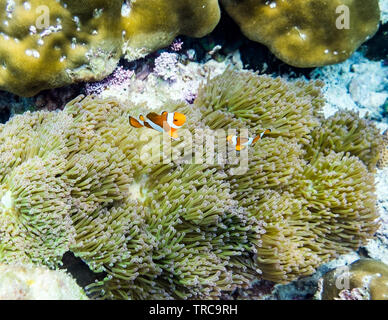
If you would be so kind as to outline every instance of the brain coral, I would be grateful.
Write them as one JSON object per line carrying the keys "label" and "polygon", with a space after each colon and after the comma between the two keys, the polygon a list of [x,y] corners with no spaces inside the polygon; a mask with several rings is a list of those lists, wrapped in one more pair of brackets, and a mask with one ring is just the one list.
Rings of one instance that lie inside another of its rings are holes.
{"label": "brain coral", "polygon": [[226,10],[240,26],[244,34],[252,40],[265,44],[280,60],[297,67],[313,67],[336,63],[346,60],[359,46],[378,30],[380,12],[377,0],[291,0],[274,1],[258,0],[220,0]]}
{"label": "brain coral", "polygon": [[79,81],[101,80],[114,70],[123,53],[131,60],[139,58],[170,43],[179,34],[194,36],[203,36],[214,28],[220,17],[218,0],[198,0],[189,2],[181,0],[141,0],[133,1],[111,0],[60,1],[54,0],[45,1],[39,0],[0,0],[0,67],[0,88],[24,96],[31,96],[45,89],[58,87]]}
{"label": "brain coral", "polygon": [[[369,158],[359,159],[363,152],[345,152],[328,144],[323,149],[315,131],[318,126],[331,131],[329,126],[323,126],[320,110],[323,104],[319,82],[288,82],[283,79],[257,75],[252,72],[227,70],[224,74],[207,81],[200,89],[194,105],[175,101],[165,106],[166,111],[178,110],[186,114],[188,120],[178,142],[153,130],[131,128],[127,117],[148,112],[147,106],[124,106],[112,99],[100,99],[94,96],[80,97],[68,103],[63,111],[26,113],[15,117],[0,127],[1,152],[0,193],[0,262],[31,262],[55,267],[65,251],[69,250],[84,260],[94,272],[106,271],[106,279],[89,286],[89,292],[104,298],[144,299],[149,298],[217,298],[224,291],[247,286],[257,277],[284,283],[311,273],[322,263],[337,255],[357,248],[373,235],[378,226],[374,192],[374,179],[365,163]],[[247,129],[252,134],[271,127],[272,132],[239,157],[220,143],[225,140],[224,129]],[[210,148],[202,141],[219,135],[221,139],[215,141],[213,162],[194,156],[205,151],[208,160]],[[351,126],[345,121],[336,121],[336,131],[343,125],[345,131],[359,125],[356,115]],[[374,140],[370,136],[362,142],[356,133],[348,138],[363,147]],[[246,173],[238,174],[236,159],[244,162],[244,156],[247,161]],[[315,152],[308,147],[312,145],[316,146]],[[377,134],[373,128],[369,135]]]}

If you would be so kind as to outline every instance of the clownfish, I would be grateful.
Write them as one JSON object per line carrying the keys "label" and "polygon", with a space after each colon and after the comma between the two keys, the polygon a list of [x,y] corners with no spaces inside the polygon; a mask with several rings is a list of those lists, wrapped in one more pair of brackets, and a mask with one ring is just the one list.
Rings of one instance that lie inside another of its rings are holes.
{"label": "clownfish", "polygon": [[136,128],[146,127],[161,132],[167,132],[172,139],[177,140],[178,137],[177,130],[183,126],[186,120],[186,116],[184,114],[177,112],[171,112],[169,113],[165,111],[159,115],[154,112],[147,114],[146,118],[142,115],[139,116],[139,119],[134,119],[136,118],[130,116],[129,119],[130,125]]}
{"label": "clownfish", "polygon": [[246,147],[254,144],[266,134],[267,134],[271,132],[271,129],[266,129],[266,130],[258,135],[254,138],[248,138],[238,137],[235,135],[230,135],[227,137],[227,141],[233,145],[236,149],[236,151],[239,151],[245,148]]}

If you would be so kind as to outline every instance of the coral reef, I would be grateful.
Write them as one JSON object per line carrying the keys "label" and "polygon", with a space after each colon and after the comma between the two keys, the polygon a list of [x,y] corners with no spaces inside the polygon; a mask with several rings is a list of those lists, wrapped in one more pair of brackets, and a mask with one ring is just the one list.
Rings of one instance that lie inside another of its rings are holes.
{"label": "coral reef", "polygon": [[116,67],[120,57],[124,54],[130,60],[135,60],[155,50],[170,44],[178,34],[201,37],[212,30],[220,19],[220,10],[217,0],[199,0],[190,2],[179,0],[147,0],[127,1],[115,0],[110,1],[96,0],[78,1],[70,0],[65,2],[53,0],[46,1],[36,0],[25,1],[19,0],[12,1],[0,0],[1,23],[0,30],[0,56],[2,68],[0,68],[0,89],[24,96],[32,96],[42,90],[64,86],[75,82],[100,80],[109,75]]}
{"label": "coral reef", "polygon": [[110,74],[114,69],[121,55],[122,34],[120,28],[120,21],[117,16],[121,9],[122,1],[115,0],[108,3],[100,0],[80,1],[66,1],[66,4],[61,1],[52,0],[43,2],[39,0],[23,1],[10,1],[1,0],[0,5],[2,23],[0,29],[2,36],[0,42],[0,54],[2,65],[0,72],[0,88],[24,96],[32,96],[42,90],[63,86],[70,83],[85,80],[100,79]]}
{"label": "coral reef", "polygon": [[[16,116],[0,128],[1,153],[0,190],[0,262],[31,262],[55,267],[64,253],[69,250],[88,264],[92,271],[108,273],[106,278],[89,286],[89,292],[99,297],[140,299],[155,298],[218,298],[224,292],[247,286],[258,277],[280,283],[287,283],[301,276],[313,273],[318,266],[336,256],[357,248],[373,236],[378,226],[372,170],[375,158],[362,152],[368,147],[379,152],[374,144],[380,134],[370,125],[367,135],[360,137],[357,130],[363,125],[356,115],[341,121],[340,113],[331,127],[322,123],[321,109],[324,103],[320,90],[321,82],[290,81],[229,69],[222,74],[210,78],[200,87],[194,103],[170,102],[153,111],[180,111],[187,115],[187,121],[178,141],[171,142],[167,136],[153,130],[131,128],[127,117],[147,113],[150,109],[145,105],[121,104],[115,99],[102,99],[95,96],[79,97],[68,103],[63,111],[51,112],[43,111]],[[216,142],[213,156],[203,142],[229,129],[248,130],[252,135],[265,128],[272,128],[270,134],[238,157],[233,151],[222,147],[222,138]],[[334,130],[350,137],[359,146],[354,150],[342,150],[337,142],[323,145],[315,131],[319,126],[324,132]],[[238,160],[242,161],[247,160],[246,172],[238,175]],[[317,152],[311,152],[310,145],[316,146]]]}
{"label": "coral reef", "polygon": [[177,69],[178,62],[178,58],[177,54],[165,52],[164,52],[160,54],[160,56],[155,59],[155,66],[154,71],[156,75],[164,80],[169,81],[176,81],[177,79],[178,67]]}
{"label": "coral reef", "polygon": [[325,83],[323,91],[326,101],[323,111],[326,118],[339,110],[346,110],[359,112],[361,117],[366,117],[367,112],[369,117],[380,122],[376,122],[381,132],[388,128],[387,122],[383,116],[387,107],[388,71],[388,66],[382,61],[371,61],[365,58],[361,52],[356,52],[351,58],[340,64],[315,69],[311,74],[311,78],[315,79],[319,79]]}
{"label": "coral reef", "polygon": [[[179,61],[173,61],[174,74],[168,70],[164,70],[158,62],[163,53],[148,61],[139,63],[140,66],[138,71],[127,70],[120,66],[116,69],[112,75],[101,81],[93,83],[86,84],[85,91],[85,95],[94,94],[101,98],[113,98],[117,100],[122,104],[133,105],[147,105],[148,108],[157,109],[161,108],[172,100],[175,101],[186,101],[192,104],[196,97],[200,84],[207,79],[208,75],[212,78],[223,73],[228,65],[238,69],[242,69],[242,64],[238,53],[234,53],[227,56],[223,62],[218,62],[214,60],[210,60],[205,63],[201,63],[188,60],[187,56],[182,55]],[[164,76],[172,76],[175,81],[163,80]],[[132,66],[135,70],[137,66]]]}
{"label": "coral reef", "polygon": [[101,81],[97,82],[90,82],[85,84],[85,91],[87,95],[96,94],[100,94],[104,91],[113,89],[119,92],[125,91],[129,85],[132,79],[135,75],[134,71],[124,69],[121,65],[115,69],[113,73],[109,76]]}
{"label": "coral reef", "polygon": [[376,191],[378,202],[377,202],[379,213],[380,213],[381,227],[378,229],[374,238],[368,241],[367,245],[364,248],[367,253],[368,257],[379,260],[388,265],[388,187],[387,189],[388,181],[388,168],[384,168],[382,169],[377,169],[376,175]]}
{"label": "coral reef", "polygon": [[316,299],[329,300],[388,300],[388,266],[385,264],[376,260],[370,259],[361,259],[351,264],[349,267],[342,267],[331,271],[325,274],[323,278],[321,279],[319,288],[316,294]]}
{"label": "coral reef", "polygon": [[379,0],[379,4],[381,12],[381,23],[384,24],[388,22],[388,2],[385,0]]}
{"label": "coral reef", "polygon": [[[297,67],[314,67],[337,63],[345,60],[365,41],[377,31],[380,19],[378,0],[360,0],[350,1],[336,0],[330,1],[304,0],[292,1],[220,0],[226,10],[240,26],[244,34],[250,39],[265,44],[280,60]],[[349,25],[344,20],[343,14],[347,14]],[[347,11],[343,10],[345,4]]]}
{"label": "coral reef", "polygon": [[227,295],[226,294],[221,297],[222,300],[271,300],[273,296],[273,292],[275,284],[273,282],[265,280],[259,280],[261,281],[256,281],[252,284],[250,288],[244,289],[238,289],[231,294]]}
{"label": "coral reef", "polygon": [[[387,76],[388,69],[386,64],[382,61],[371,61],[365,58],[362,52],[356,52],[351,58],[341,64],[319,68],[315,69],[311,74],[313,79],[321,79],[325,84],[323,88],[323,92],[326,102],[323,111],[325,117],[330,119],[337,112],[347,112],[349,117],[356,113],[366,120],[361,120],[368,126],[373,124],[379,129],[380,133],[387,132],[388,125],[386,117],[386,112],[387,96],[386,92],[388,87]],[[386,133],[384,133],[380,158],[377,165],[380,169],[375,172],[377,201],[378,211],[380,215],[381,225],[373,239],[370,239],[366,245],[362,247],[368,257],[380,260],[388,265],[388,230],[387,226],[388,218],[388,195],[387,191],[388,179],[388,170],[384,167],[385,155],[387,148]],[[355,143],[358,149],[360,147],[359,143]],[[378,141],[381,142],[381,137],[377,137]],[[367,129],[366,135],[370,135]],[[324,143],[333,143],[328,141]]]}
{"label": "coral reef", "polygon": [[12,265],[0,264],[0,300],[84,300],[88,299],[84,292],[76,283],[74,279],[63,271],[54,271],[44,267],[39,267],[31,265]]}
{"label": "coral reef", "polygon": [[[27,97],[32,96],[43,90],[56,88],[84,81],[99,81],[111,74],[122,56],[128,61],[133,61],[144,57],[148,54],[173,43],[171,50],[180,51],[183,44],[179,41],[172,43],[176,36],[201,37],[211,32],[217,25],[220,19],[220,9],[218,0],[198,0],[194,1],[174,0],[111,0],[108,5],[104,0],[65,1],[51,0],[47,1],[35,0],[26,1],[18,0],[0,0],[0,13],[2,21],[0,28],[0,89]],[[329,1],[285,1],[221,0],[223,5],[249,38],[267,45],[274,54],[285,62],[298,67],[318,66],[337,63],[346,59],[366,40],[377,31],[379,20],[379,8],[377,0],[345,2],[341,0]],[[335,9],[344,4],[349,5],[351,18],[349,28],[336,28],[336,19],[340,19]],[[218,59],[222,59],[217,52],[222,48],[217,45],[207,54]],[[195,52],[190,52],[188,56],[193,57]]]}
{"label": "coral reef", "polygon": [[124,37],[124,53],[126,58],[131,61],[138,59],[157,49],[170,45],[176,36],[180,35],[184,35],[192,37],[202,37],[211,32],[216,26],[220,19],[220,9],[218,4],[218,0],[198,0],[194,1],[176,0],[138,0],[134,1],[126,1],[122,10],[122,28],[125,32]]}
{"label": "coral reef", "polygon": [[335,268],[349,264],[361,258],[356,251],[351,251],[351,252],[341,255],[334,259],[330,259],[330,261],[320,265],[314,273],[308,276],[302,277],[296,280],[286,284],[279,284],[281,283],[274,284],[271,294],[265,300],[310,300],[314,298],[314,296],[318,289],[318,285],[324,275]]}

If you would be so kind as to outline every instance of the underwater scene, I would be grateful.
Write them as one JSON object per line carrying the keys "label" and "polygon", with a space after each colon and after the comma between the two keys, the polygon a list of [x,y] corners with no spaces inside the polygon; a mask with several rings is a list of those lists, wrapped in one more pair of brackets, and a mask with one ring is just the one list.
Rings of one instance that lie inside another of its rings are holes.
{"label": "underwater scene", "polygon": [[388,0],[0,0],[0,300],[388,300]]}

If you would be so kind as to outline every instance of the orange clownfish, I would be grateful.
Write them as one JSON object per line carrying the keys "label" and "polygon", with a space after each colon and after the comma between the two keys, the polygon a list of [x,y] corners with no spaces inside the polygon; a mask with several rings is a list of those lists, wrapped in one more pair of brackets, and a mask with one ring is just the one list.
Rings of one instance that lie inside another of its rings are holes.
{"label": "orange clownfish", "polygon": [[146,118],[142,115],[140,115],[139,119],[134,119],[136,118],[130,116],[129,119],[131,126],[138,128],[145,127],[153,129],[160,132],[167,132],[171,138],[175,140],[178,138],[177,129],[183,126],[186,120],[186,116],[184,114],[177,112],[171,112],[169,113],[165,111],[159,115],[154,112],[147,114]]}
{"label": "orange clownfish", "polygon": [[246,138],[238,137],[235,135],[230,135],[227,137],[227,141],[233,145],[236,149],[236,151],[239,151],[245,148],[246,147],[254,144],[266,134],[270,133],[271,131],[271,129],[267,129],[254,138]]}

